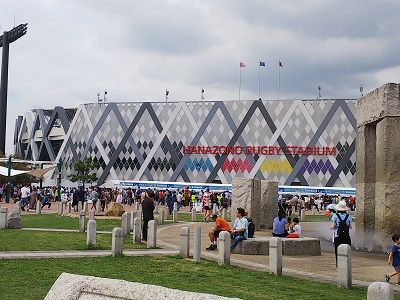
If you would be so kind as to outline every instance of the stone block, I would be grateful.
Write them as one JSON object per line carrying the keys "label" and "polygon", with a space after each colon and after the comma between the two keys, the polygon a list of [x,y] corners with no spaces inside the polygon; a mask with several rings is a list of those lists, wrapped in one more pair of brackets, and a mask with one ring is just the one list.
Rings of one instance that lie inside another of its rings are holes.
{"label": "stone block", "polygon": [[124,254],[123,253],[123,232],[122,228],[119,228],[117,227],[113,229],[112,234],[112,248],[111,252],[112,256],[116,256]]}
{"label": "stone block", "polygon": [[260,228],[265,229],[272,229],[273,220],[277,216],[278,208],[278,183],[274,181],[270,181],[262,180],[261,183],[261,204],[259,212],[260,216]]}
{"label": "stone block", "polygon": [[177,210],[173,210],[173,216],[172,214],[173,218],[173,223],[178,223],[178,211]]}
{"label": "stone block", "polygon": [[283,257],[282,250],[282,241],[280,238],[276,237],[272,237],[270,240],[269,247],[269,273],[272,274],[279,276],[282,276],[282,255]]}
{"label": "stone block", "polygon": [[196,212],[196,210],[193,206],[191,213],[191,221],[194,222],[196,221],[196,215],[197,217]]}
{"label": "stone block", "polygon": [[179,253],[182,258],[187,258],[189,257],[190,241],[190,231],[188,227],[182,227],[180,230],[180,251]]}
{"label": "stone block", "polygon": [[58,203],[57,201],[57,212],[59,216],[62,216],[63,215],[63,211],[64,207],[63,208],[63,203],[59,201]]}
{"label": "stone block", "polygon": [[159,224],[162,225],[164,224],[165,220],[165,211],[164,209],[160,209],[159,212]]}
{"label": "stone block", "polygon": [[218,242],[218,264],[222,266],[225,265],[230,265],[230,253],[231,237],[230,233],[226,231],[222,231],[219,235]]}
{"label": "stone block", "polygon": [[83,210],[83,206],[81,201],[78,201],[77,207],[77,211],[79,212]]}
{"label": "stone block", "polygon": [[87,226],[87,244],[88,246],[93,245],[91,246],[96,246],[96,221],[94,220],[89,220]]}
{"label": "stone block", "polygon": [[142,226],[141,221],[138,217],[134,218],[133,233],[133,243],[141,243],[141,235],[142,231],[141,224]]}
{"label": "stone block", "polygon": [[96,212],[99,213],[101,212],[101,202],[99,199],[96,203]]}
{"label": "stone block", "polygon": [[148,224],[148,231],[147,244],[147,248],[156,248],[157,244],[157,223],[155,220],[151,220]]}
{"label": "stone block", "polygon": [[86,222],[86,215],[84,210],[81,210],[79,214],[79,232],[85,232]]}
{"label": "stone block", "polygon": [[352,271],[351,252],[351,248],[349,245],[345,244],[340,244],[337,250],[337,284],[339,288],[345,288],[350,289],[352,286]]}
{"label": "stone block", "polygon": [[69,215],[72,211],[72,203],[69,201],[67,204],[67,212]]}
{"label": "stone block", "polygon": [[176,202],[174,202],[173,210],[174,208],[174,210],[178,210],[178,203]]}
{"label": "stone block", "polygon": [[105,214],[105,216],[116,216],[121,217],[122,215],[125,211],[122,205],[118,203],[113,203],[110,209],[109,208]]}
{"label": "stone block", "polygon": [[95,218],[95,211],[94,210],[90,210],[89,213],[89,220],[94,220]]}
{"label": "stone block", "polygon": [[37,201],[36,206],[36,214],[40,215],[41,213],[42,203],[41,201]]}
{"label": "stone block", "polygon": [[261,181],[257,179],[236,178],[235,176],[232,181],[232,196],[231,217],[233,221],[236,216],[236,211],[238,207],[243,207],[247,213],[248,211],[248,216],[252,218],[254,223],[255,223],[256,229],[260,229],[260,225],[263,221],[262,222],[262,217],[259,212],[261,208]]}
{"label": "stone block", "polygon": [[85,214],[87,214],[89,210],[88,207],[88,203],[85,201],[83,204],[83,209],[85,212]]}
{"label": "stone block", "polygon": [[0,210],[0,229],[6,229],[7,227],[7,223],[8,215],[7,217],[8,209],[5,207],[1,207]]}
{"label": "stone block", "polygon": [[155,300],[159,299],[168,300],[227,300],[240,300],[236,298],[230,298],[209,294],[183,291],[164,287],[121,280],[96,277],[71,274],[67,273],[62,273],[55,282],[46,296],[44,300],[110,300],[114,299],[137,300]]}
{"label": "stone block", "polygon": [[194,247],[193,245],[194,250],[193,259],[196,261],[200,261],[201,259],[201,228],[200,226],[196,226],[194,229]]}
{"label": "stone block", "polygon": [[7,228],[12,229],[18,229],[22,228],[22,224],[20,211],[20,207],[14,207],[14,209],[8,214],[7,219]]}
{"label": "stone block", "polygon": [[129,232],[128,231],[128,213],[126,212],[124,213],[123,214],[121,220],[122,220],[122,224],[121,229],[122,227],[124,237],[127,236]]}
{"label": "stone block", "polygon": [[394,294],[392,286],[389,283],[385,282],[375,282],[371,284],[370,284],[368,288],[367,296],[367,300],[394,300]]}
{"label": "stone block", "polygon": [[300,221],[304,222],[305,220],[305,209],[301,209],[300,214]]}

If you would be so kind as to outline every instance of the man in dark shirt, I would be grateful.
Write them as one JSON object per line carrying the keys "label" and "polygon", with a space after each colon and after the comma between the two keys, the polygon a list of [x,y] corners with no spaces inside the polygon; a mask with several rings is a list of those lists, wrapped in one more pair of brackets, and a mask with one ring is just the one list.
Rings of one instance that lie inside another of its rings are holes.
{"label": "man in dark shirt", "polygon": [[148,191],[147,193],[146,191],[146,196],[142,202],[143,223],[143,227],[142,232],[144,242],[145,241],[147,241],[148,223],[149,221],[154,219],[154,215],[153,213],[155,208],[154,201],[154,192],[152,191]]}

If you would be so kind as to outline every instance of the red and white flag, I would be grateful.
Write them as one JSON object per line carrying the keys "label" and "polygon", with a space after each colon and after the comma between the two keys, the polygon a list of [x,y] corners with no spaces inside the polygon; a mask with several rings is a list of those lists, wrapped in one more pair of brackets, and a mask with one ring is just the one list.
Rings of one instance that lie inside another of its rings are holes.
{"label": "red and white flag", "polygon": [[241,60],[240,62],[240,67],[243,68],[245,67],[245,65]]}

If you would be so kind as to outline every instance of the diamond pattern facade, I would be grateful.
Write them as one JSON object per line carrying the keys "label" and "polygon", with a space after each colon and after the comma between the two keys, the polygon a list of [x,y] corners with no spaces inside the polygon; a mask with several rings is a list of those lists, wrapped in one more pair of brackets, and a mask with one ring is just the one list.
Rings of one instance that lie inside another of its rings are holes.
{"label": "diamond pattern facade", "polygon": [[[91,156],[101,165],[97,172],[100,184],[110,180],[147,180],[170,181],[213,182],[230,183],[234,177],[258,178],[277,181],[282,185],[297,184],[315,186],[355,186],[355,173],[356,169],[355,154],[355,100],[322,100],[260,101],[250,101],[177,102],[173,103],[117,103],[80,105],[69,124],[61,147],[57,153],[53,153],[54,161],[62,160],[65,175],[72,170],[73,161]],[[289,146],[336,147],[336,155],[307,155],[278,154],[211,154],[183,154],[183,148],[190,146],[208,146],[212,147],[217,145],[226,146],[269,146],[284,147]],[[46,127],[48,119],[38,116],[41,111],[34,111],[29,118],[21,117],[17,120],[15,132],[15,149],[26,159],[38,159],[39,149],[47,149],[34,139],[36,131]]]}

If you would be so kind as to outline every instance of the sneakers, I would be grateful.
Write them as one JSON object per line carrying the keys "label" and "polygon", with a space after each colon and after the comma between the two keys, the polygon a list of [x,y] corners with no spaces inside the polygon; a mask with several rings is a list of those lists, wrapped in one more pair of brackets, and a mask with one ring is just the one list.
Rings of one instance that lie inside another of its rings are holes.
{"label": "sneakers", "polygon": [[385,274],[385,281],[388,282],[389,282],[390,278],[391,277],[387,274]]}
{"label": "sneakers", "polygon": [[217,250],[217,245],[213,244],[212,244],[207,248],[205,249],[209,251],[213,251]]}

